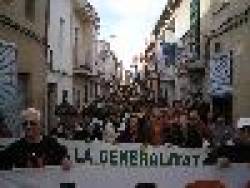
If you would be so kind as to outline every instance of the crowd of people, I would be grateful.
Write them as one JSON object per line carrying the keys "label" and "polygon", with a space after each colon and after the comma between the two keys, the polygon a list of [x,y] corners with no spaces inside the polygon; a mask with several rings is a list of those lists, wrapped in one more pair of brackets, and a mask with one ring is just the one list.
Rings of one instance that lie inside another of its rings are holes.
{"label": "crowd of people", "polygon": [[[23,121],[22,125],[25,132],[25,136],[19,140],[11,144],[6,148],[0,152],[0,161],[1,159],[0,169],[10,169],[14,166],[19,167],[41,167],[45,165],[62,165],[63,169],[69,169],[70,164],[67,148],[61,145],[57,142],[57,138],[62,138],[72,140],[78,140],[86,142],[92,142],[96,140],[113,144],[120,143],[142,143],[145,145],[160,145],[167,144],[190,148],[200,148],[206,145],[211,147],[211,152],[203,163],[208,164],[214,164],[220,158],[225,158],[229,161],[234,162],[246,162],[250,163],[250,125],[237,129],[229,123],[219,114],[215,116],[211,112],[208,104],[201,100],[197,100],[193,102],[187,101],[174,101],[172,105],[163,104],[159,105],[151,102],[132,101],[125,101],[122,106],[120,103],[103,103],[103,101],[96,101],[89,106],[83,109],[76,118],[71,117],[75,126],[70,129],[63,121],[59,122],[58,127],[50,131],[50,134],[46,136],[42,134],[42,127],[40,119],[40,113],[37,109],[29,108],[22,113]],[[226,164],[224,160],[222,164]]]}
{"label": "crowd of people", "polygon": [[88,107],[83,109],[76,122],[73,130],[64,131],[62,123],[58,128],[51,131],[51,136],[75,140],[79,140],[87,142],[92,142],[96,140],[103,142],[115,144],[116,143],[142,143],[145,145],[161,145],[168,144],[186,148],[200,148],[204,146],[209,147],[211,151],[203,164],[215,164],[220,157],[224,160],[219,161],[222,167],[232,162],[238,163],[245,162],[250,163],[250,125],[238,128],[228,119],[221,114],[213,114],[210,110],[210,105],[202,100],[198,99],[196,100],[179,101],[179,100],[174,101],[172,105],[164,104],[156,104],[149,101],[143,102],[139,100],[135,101],[126,100],[122,104],[118,102],[106,103],[99,101],[94,102]]}
{"label": "crowd of people", "polygon": [[64,122],[59,123],[58,127],[53,129],[50,133],[53,136],[75,140],[82,140],[88,142],[96,140],[101,140],[105,142],[118,143],[145,143],[155,145],[160,145],[168,143],[182,147],[201,147],[205,141],[212,145],[223,145],[237,138],[237,136],[231,123],[226,121],[224,117],[219,114],[215,115],[211,113],[209,104],[201,100],[189,101],[182,102],[184,101],[175,100],[172,105],[164,104],[159,105],[154,103],[137,101],[135,102],[128,101],[122,104],[116,103],[104,103],[101,101],[95,101],[89,106],[83,109],[76,119],[74,128],[70,130],[65,130]]}

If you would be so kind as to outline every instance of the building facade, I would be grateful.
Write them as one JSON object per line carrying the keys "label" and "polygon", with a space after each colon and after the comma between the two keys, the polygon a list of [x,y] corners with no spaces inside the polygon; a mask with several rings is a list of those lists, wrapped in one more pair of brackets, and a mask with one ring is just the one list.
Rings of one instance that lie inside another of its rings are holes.
{"label": "building facade", "polygon": [[122,73],[123,69],[121,60],[120,62],[113,51],[111,50],[110,43],[104,40],[99,40],[98,43],[97,58],[97,63],[96,70],[99,76],[100,80],[100,89],[99,96],[106,99],[109,99],[112,93],[114,93],[118,90],[118,86],[120,85],[123,74]]}
{"label": "building facade", "polygon": [[226,117],[227,120],[235,122],[240,118],[249,117],[250,113],[249,109],[250,105],[249,101],[250,85],[248,74],[250,70],[250,67],[248,62],[250,57],[248,51],[249,47],[250,33],[249,15],[250,9],[250,2],[246,0],[242,0],[236,1],[237,0],[223,1],[224,0],[217,1],[211,0],[211,4],[210,8],[203,18],[209,26],[206,33],[208,39],[206,43],[207,49],[206,54],[208,54],[207,62],[209,70],[209,81],[208,81],[210,96],[214,109],[215,113],[219,113]]}
{"label": "building facade", "polygon": [[72,70],[73,72],[72,63],[72,59],[71,36],[71,22],[72,6],[71,1],[63,0],[51,0],[50,3],[50,13],[48,25],[48,41],[49,47],[48,56],[48,60],[50,68],[48,74],[48,84],[50,85],[55,84],[56,90],[56,94],[57,98],[56,100],[56,104],[60,104],[63,98],[67,94],[68,101],[72,104],[73,100],[72,91]]}
{"label": "building facade", "polygon": [[[202,38],[201,31],[200,32],[202,26],[206,26],[205,24],[201,25],[200,18],[209,9],[210,1],[188,0],[181,0],[177,1],[169,1],[164,10],[153,31],[157,38],[156,49],[159,48],[162,55],[157,61],[159,66],[158,70],[162,76],[159,78],[164,82],[159,85],[165,85],[164,87],[160,87],[160,93],[165,90],[170,102],[176,99],[180,100],[188,98],[194,98],[199,95],[202,98],[207,98],[207,93],[205,61],[204,55],[205,51],[201,46],[205,42],[206,38]],[[165,77],[171,75],[169,84],[164,83]],[[165,61],[171,61],[168,59],[173,59],[166,68],[162,64],[169,64]],[[161,47],[158,46],[160,42]],[[171,58],[172,55],[175,58]]]}
{"label": "building facade", "polygon": [[[28,107],[33,107],[38,109],[41,111],[42,123],[45,119],[45,107],[46,77],[46,28],[45,19],[46,15],[47,1],[41,0],[13,0],[11,1],[0,1],[0,40],[4,43],[10,44],[15,48],[16,56],[14,65],[17,71],[15,78],[17,81],[17,98],[14,100],[18,102],[14,105],[13,111],[17,110],[15,117],[17,118],[21,110]],[[14,133],[14,136],[20,136],[20,125],[16,124],[14,125],[9,125]],[[1,64],[5,58],[9,58],[9,54],[4,54],[7,56],[1,58]],[[2,66],[0,71],[4,71]]]}
{"label": "building facade", "polygon": [[48,43],[49,47],[48,52],[47,96],[47,100],[48,108],[47,108],[49,128],[50,129],[56,126],[58,122],[55,113],[56,106],[61,104],[65,99],[71,105],[73,105],[77,110],[81,110],[84,105],[87,105],[97,97],[99,79],[96,70],[96,44],[99,27],[99,18],[93,6],[87,1],[74,0],[70,1],[66,0],[55,0],[49,1],[49,18],[47,23],[48,31]]}
{"label": "building facade", "polygon": [[96,13],[94,7],[90,3],[86,2],[78,1],[74,1],[73,7],[71,31],[72,46],[73,62],[73,93],[74,105],[80,110],[83,106],[88,104],[98,97],[99,87],[99,80],[97,68],[97,37],[99,26],[99,19]]}
{"label": "building facade", "polygon": [[53,0],[49,2],[49,11],[47,25],[48,33],[47,31],[48,44],[49,48],[48,49],[47,64],[48,62],[47,77],[47,124],[49,130],[57,126],[57,121],[58,117],[56,117],[55,112],[56,106],[62,103],[63,99],[66,99],[71,105],[73,101],[73,94],[72,90],[73,84],[73,76],[71,38],[71,23],[72,5],[72,1],[62,0]]}

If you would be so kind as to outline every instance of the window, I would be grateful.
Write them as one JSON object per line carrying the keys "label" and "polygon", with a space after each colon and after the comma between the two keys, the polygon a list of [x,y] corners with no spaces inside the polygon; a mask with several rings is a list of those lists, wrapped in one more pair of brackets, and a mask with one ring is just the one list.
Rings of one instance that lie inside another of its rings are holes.
{"label": "window", "polygon": [[86,83],[85,88],[85,103],[89,102],[88,101],[88,85]]}
{"label": "window", "polygon": [[34,21],[35,17],[35,0],[25,0],[25,15],[26,19],[31,20],[29,21]]}
{"label": "window", "polygon": [[93,96],[93,92],[94,94],[93,89],[94,89],[93,85],[93,81],[90,81],[90,96],[92,99]]}
{"label": "window", "polygon": [[95,98],[99,97],[98,96],[98,85],[99,84],[95,83]]}
{"label": "window", "polygon": [[169,60],[166,56],[165,61],[165,66],[168,67],[169,65]]}
{"label": "window", "polygon": [[207,65],[210,57],[210,40],[207,40],[205,43],[205,57],[206,63]]}
{"label": "window", "polygon": [[190,43],[190,53],[193,53],[194,51],[194,44],[192,43]]}
{"label": "window", "polygon": [[80,90],[78,90],[77,93],[77,107],[79,110],[80,106],[80,98],[81,94],[80,96]]}
{"label": "window", "polygon": [[49,63],[51,72],[53,69],[53,50],[50,50],[49,53],[50,62]]}
{"label": "window", "polygon": [[160,88],[160,98],[163,98],[164,97],[163,90],[164,89]]}
{"label": "window", "polygon": [[153,82],[154,81],[150,80],[150,87],[152,90],[153,86]]}
{"label": "window", "polygon": [[67,102],[68,98],[68,91],[67,90],[63,90],[62,93],[62,100],[63,102]]}
{"label": "window", "polygon": [[74,49],[75,53],[75,66],[77,66],[78,62],[78,48],[79,34],[79,28],[75,28],[75,51]]}
{"label": "window", "polygon": [[168,99],[168,91],[169,90],[165,89],[165,99]]}
{"label": "window", "polygon": [[192,0],[190,4],[190,22],[191,26],[192,26],[196,25],[199,21],[200,17],[200,1],[198,0]]}
{"label": "window", "polygon": [[195,46],[196,58],[199,59],[200,57],[200,43],[197,43]]}
{"label": "window", "polygon": [[216,42],[214,46],[215,50],[214,48],[215,52],[215,53],[219,53],[221,50],[221,44],[218,42]]}
{"label": "window", "polygon": [[28,74],[23,74],[25,73],[21,74],[19,72],[18,77],[18,95],[20,98],[21,99],[20,104],[21,108],[24,109],[28,107],[29,96],[28,87],[29,82],[30,78],[30,75]]}
{"label": "window", "polygon": [[77,89],[73,88],[73,103],[76,107],[77,105],[77,99],[75,98],[77,98],[76,94],[76,90]]}
{"label": "window", "polygon": [[60,18],[60,28],[59,33],[58,46],[60,51],[60,55],[63,55],[63,51],[64,41],[64,36],[65,24],[65,20],[62,18]]}
{"label": "window", "polygon": [[163,55],[168,55],[168,50],[169,50],[167,46],[165,45],[162,47]]}

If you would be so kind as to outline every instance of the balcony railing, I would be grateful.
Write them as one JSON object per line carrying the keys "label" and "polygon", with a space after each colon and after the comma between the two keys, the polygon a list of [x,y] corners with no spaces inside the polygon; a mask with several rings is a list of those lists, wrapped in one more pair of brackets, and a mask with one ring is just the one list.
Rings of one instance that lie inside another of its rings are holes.
{"label": "balcony railing", "polygon": [[85,64],[83,65],[75,66],[73,70],[74,74],[75,74],[90,75],[92,71],[91,67],[89,66],[91,65]]}
{"label": "balcony railing", "polygon": [[205,64],[203,63],[199,60],[194,60],[196,61],[190,61],[187,65],[188,70],[190,71],[195,70],[200,70],[198,69],[203,70],[205,69]]}

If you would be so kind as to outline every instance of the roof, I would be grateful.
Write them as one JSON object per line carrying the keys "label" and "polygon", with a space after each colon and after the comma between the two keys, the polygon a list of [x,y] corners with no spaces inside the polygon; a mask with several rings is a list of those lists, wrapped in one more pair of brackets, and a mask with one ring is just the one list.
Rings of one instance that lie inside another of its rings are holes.
{"label": "roof", "polygon": [[171,15],[175,12],[174,11],[179,5],[182,1],[183,0],[169,0],[167,6],[166,4],[165,8],[162,13],[159,20],[158,20],[152,33],[155,35],[158,35],[160,31],[160,28],[165,25],[165,20],[166,20],[170,19]]}

